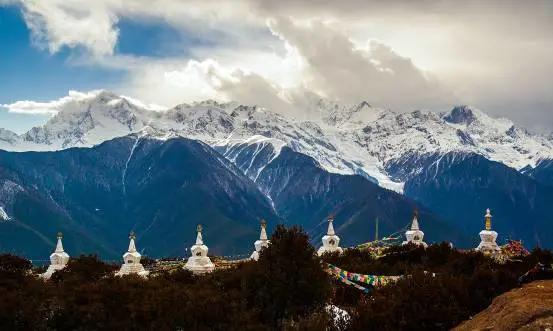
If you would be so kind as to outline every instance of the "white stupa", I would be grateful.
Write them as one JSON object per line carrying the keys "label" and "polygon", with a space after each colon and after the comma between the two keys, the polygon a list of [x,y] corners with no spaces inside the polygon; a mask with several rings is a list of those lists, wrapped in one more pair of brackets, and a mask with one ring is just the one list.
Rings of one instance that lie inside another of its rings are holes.
{"label": "white stupa", "polygon": [[340,239],[335,233],[333,225],[333,217],[328,217],[328,228],[327,233],[322,239],[323,246],[319,248],[317,254],[320,256],[328,252],[337,252],[342,253],[343,249],[339,245]]}
{"label": "white stupa", "polygon": [[259,254],[261,250],[269,246],[270,242],[268,239],[266,231],[266,224],[265,220],[261,220],[261,231],[259,240],[255,241],[254,245],[255,249],[253,253],[251,254],[250,258],[256,261],[259,259]]}
{"label": "white stupa", "polygon": [[67,264],[70,258],[68,254],[64,251],[62,241],[62,236],[63,238],[61,231],[57,235],[57,244],[54,252],[50,255],[50,259],[51,263],[46,272],[40,275],[43,279],[49,279],[55,271],[62,270]]}
{"label": "white stupa", "polygon": [[215,266],[207,255],[208,253],[208,247],[203,243],[202,232],[202,226],[198,224],[197,230],[197,234],[196,243],[191,248],[191,255],[186,263],[185,268],[197,274],[200,273],[212,272],[215,268]]}
{"label": "white stupa", "polygon": [[410,229],[405,233],[406,239],[407,240],[402,243],[404,245],[411,243],[415,244],[416,245],[421,245],[426,248],[428,246],[423,240],[424,236],[424,232],[420,230],[418,220],[418,213],[419,212],[415,211]]}
{"label": "white stupa", "polygon": [[137,274],[141,276],[146,277],[149,273],[149,271],[146,271],[143,266],[140,262],[141,258],[141,254],[136,250],[135,241],[136,237],[133,231],[129,236],[130,240],[128,250],[123,256],[123,260],[124,262],[120,269],[116,274],[116,275],[120,276],[132,274]]}
{"label": "white stupa", "polygon": [[485,230],[482,230],[479,234],[481,241],[476,250],[483,252],[485,254],[495,254],[499,252],[500,248],[496,242],[498,234],[496,231],[492,231],[491,226],[491,220],[492,216],[489,207],[486,211],[485,220]]}

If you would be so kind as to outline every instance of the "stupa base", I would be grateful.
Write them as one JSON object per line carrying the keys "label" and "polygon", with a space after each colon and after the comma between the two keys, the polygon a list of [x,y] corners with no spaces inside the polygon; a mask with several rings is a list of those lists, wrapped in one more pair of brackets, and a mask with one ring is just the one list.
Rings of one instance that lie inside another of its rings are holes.
{"label": "stupa base", "polygon": [[140,264],[133,265],[124,264],[121,268],[116,274],[118,276],[130,275],[131,274],[136,274],[140,276],[145,277],[149,275],[149,271],[146,271],[142,265]]}
{"label": "stupa base", "polygon": [[318,256],[321,256],[326,253],[332,253],[337,252],[340,254],[344,253],[343,252],[343,249],[340,247],[325,247],[323,246],[319,248],[317,252]]}
{"label": "stupa base", "polygon": [[195,274],[199,274],[212,272],[215,268],[215,266],[208,257],[190,257],[187,262],[184,268],[194,273]]}
{"label": "stupa base", "polygon": [[492,255],[497,253],[501,250],[497,243],[496,244],[496,239],[498,235],[497,232],[488,230],[484,230],[480,232],[481,243],[480,241],[480,243],[476,250],[488,255]]}

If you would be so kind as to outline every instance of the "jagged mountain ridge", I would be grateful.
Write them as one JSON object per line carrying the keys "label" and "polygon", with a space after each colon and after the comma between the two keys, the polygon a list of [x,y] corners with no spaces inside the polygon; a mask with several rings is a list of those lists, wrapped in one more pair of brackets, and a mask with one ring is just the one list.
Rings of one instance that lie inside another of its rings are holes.
{"label": "jagged mountain ridge", "polygon": [[[425,111],[398,114],[386,109],[372,107],[367,101],[354,105],[344,105],[320,99],[311,106],[310,112],[318,115],[308,121],[277,113],[261,107],[209,101],[191,104],[183,104],[164,111],[152,111],[123,97],[104,91],[87,99],[70,101],[60,107],[60,112],[43,126],[34,128],[19,137],[5,132],[0,133],[0,148],[8,150],[55,150],[73,147],[89,147],[112,138],[136,132],[144,132],[159,138],[178,136],[201,140],[215,147],[225,155],[247,163],[248,155],[240,155],[240,151],[250,153],[246,145],[257,146],[262,139],[264,145],[272,144],[276,154],[285,145],[318,161],[323,168],[334,173],[362,175],[383,187],[402,192],[404,183],[425,169],[412,167],[429,154],[442,155],[452,152],[463,154],[475,153],[518,170],[528,166],[532,168],[542,160],[553,158],[553,142],[545,137],[535,135],[517,127],[509,120],[492,118],[477,109],[465,106],[460,106],[442,114]],[[407,163],[414,169],[399,174],[394,170],[398,164]],[[247,176],[255,180],[256,172],[250,171]]]}

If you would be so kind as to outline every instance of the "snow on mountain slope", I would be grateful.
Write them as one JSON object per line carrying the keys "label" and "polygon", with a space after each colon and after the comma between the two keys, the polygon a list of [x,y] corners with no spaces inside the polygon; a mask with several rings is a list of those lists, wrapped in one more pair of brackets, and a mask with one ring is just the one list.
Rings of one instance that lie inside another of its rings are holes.
{"label": "snow on mountain slope", "polygon": [[10,145],[15,143],[19,140],[19,136],[16,133],[6,129],[0,128],[0,144],[5,143],[3,144]]}
{"label": "snow on mountain slope", "polygon": [[322,109],[322,113],[327,113],[327,115],[323,117],[323,121],[332,126],[342,129],[354,129],[367,124],[367,123],[371,123],[383,117],[388,111],[378,108],[373,108],[368,102],[364,101],[357,105],[341,106],[334,106],[332,111]]}
{"label": "snow on mountain slope", "polygon": [[5,211],[3,207],[0,207],[0,222],[3,221],[9,221],[11,219]]}
{"label": "snow on mountain slope", "polygon": [[243,173],[253,180],[256,181],[261,171],[279,155],[282,147],[286,145],[283,141],[277,139],[269,138],[259,135],[255,135],[246,139],[234,139],[230,138],[219,141],[213,147],[229,160],[239,167]]}
{"label": "snow on mountain slope", "polygon": [[174,136],[182,136],[203,141],[212,146],[236,164],[254,181],[260,171],[277,156],[284,145],[312,157],[326,170],[336,173],[361,175],[386,188],[401,192],[403,184],[417,169],[399,176],[390,172],[390,164],[424,164],[430,155],[437,159],[447,153],[476,153],[519,170],[527,166],[534,167],[539,160],[553,158],[553,140],[517,128],[510,120],[491,118],[481,111],[467,106],[460,106],[442,114],[419,110],[408,113],[398,114],[386,109],[373,107],[367,102],[350,105],[341,104],[323,99],[312,102],[310,112],[319,115],[308,122],[279,114],[258,106],[248,106],[235,103],[220,103],[211,100],[190,104],[183,104],[167,110],[153,111],[141,103],[103,90],[87,98],[75,100],[66,99],[59,107],[59,112],[43,126],[34,128],[20,137],[6,130],[0,130],[0,149],[13,150],[55,150],[78,146],[93,146],[103,141],[137,132],[164,139]]}

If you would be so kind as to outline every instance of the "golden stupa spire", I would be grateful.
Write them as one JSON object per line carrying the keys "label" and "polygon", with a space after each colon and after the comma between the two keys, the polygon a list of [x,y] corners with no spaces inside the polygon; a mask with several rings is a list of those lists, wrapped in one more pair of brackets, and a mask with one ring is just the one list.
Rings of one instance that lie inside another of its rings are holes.
{"label": "golden stupa spire", "polygon": [[266,219],[261,219],[261,223],[260,221],[262,227],[265,228],[266,228],[266,224],[267,224],[265,220]]}
{"label": "golden stupa spire", "polygon": [[57,234],[57,238],[60,239],[64,238],[63,237],[63,236],[62,232],[58,232]]}
{"label": "golden stupa spire", "polygon": [[202,225],[200,224],[198,224],[197,228],[197,232],[202,232]]}
{"label": "golden stupa spire", "polygon": [[129,239],[136,239],[136,236],[134,231],[131,231],[129,235]]}
{"label": "golden stupa spire", "polygon": [[491,229],[491,219],[492,217],[490,209],[489,208],[486,210],[485,221],[485,229],[488,231],[492,230]]}

